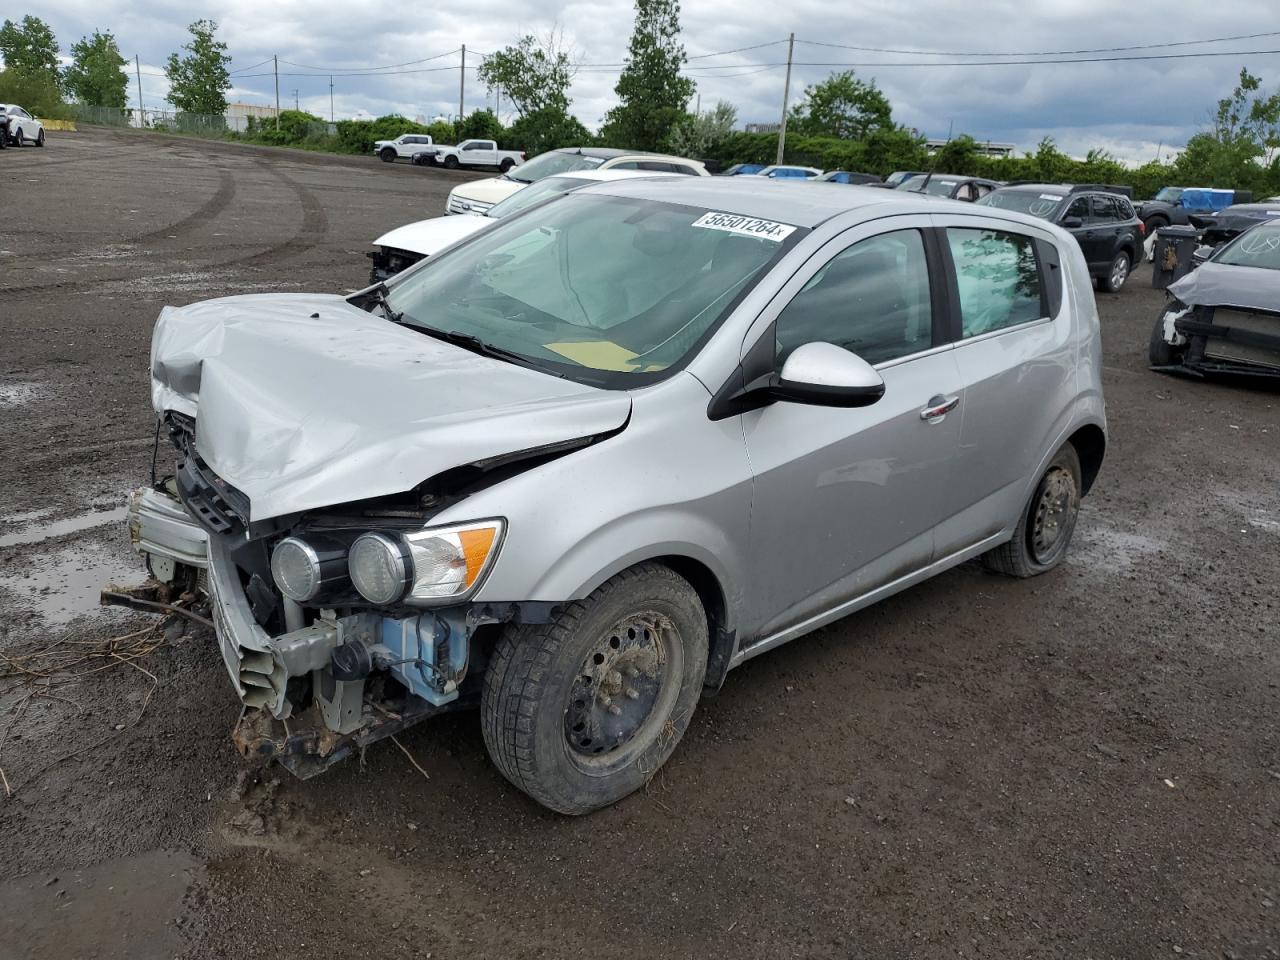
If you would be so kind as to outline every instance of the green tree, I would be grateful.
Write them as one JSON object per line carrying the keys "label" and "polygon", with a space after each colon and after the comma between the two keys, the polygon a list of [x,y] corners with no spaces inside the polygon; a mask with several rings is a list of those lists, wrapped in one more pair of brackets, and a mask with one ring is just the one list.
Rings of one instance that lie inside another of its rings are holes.
{"label": "green tree", "polygon": [[476,74],[491,92],[497,90],[512,103],[520,117],[553,107],[563,114],[571,103],[567,90],[577,71],[570,52],[565,49],[559,32],[553,31],[542,41],[532,35],[523,36],[515,45],[506,47],[485,58]]}
{"label": "green tree", "polygon": [[693,94],[694,83],[679,72],[686,61],[685,49],[679,39],[679,0],[636,0],[636,17],[625,65],[614,90],[621,102],[607,114],[600,137],[608,144],[634,149],[653,150],[665,142],[671,131],[685,116],[686,105]]}
{"label": "green tree", "polygon": [[594,137],[578,119],[554,107],[548,107],[521,117],[507,129],[502,142],[505,149],[522,150],[530,158],[548,150],[564,147],[586,146],[593,145]]}
{"label": "green tree", "polygon": [[215,39],[216,22],[209,20],[199,20],[187,27],[193,39],[182,47],[187,53],[181,58],[176,52],[170,55],[165,69],[170,85],[169,101],[182,113],[225,115],[227,103],[225,95],[231,84],[228,69],[231,57],[225,53],[227,44]]}
{"label": "green tree", "polygon": [[689,115],[674,127],[665,145],[672,153],[693,158],[704,158],[712,156],[731,137],[737,118],[737,109],[727,101],[718,101],[712,109],[697,115]]}
{"label": "green tree", "polygon": [[34,116],[44,119],[70,119],[72,114],[63,102],[61,94],[50,75],[43,72],[32,74],[14,70],[0,70],[0,103],[18,103]]}
{"label": "green tree", "polygon": [[833,74],[824,81],[806,88],[802,100],[792,110],[788,120],[789,131],[806,136],[825,136],[846,139],[863,139],[875,130],[893,127],[890,103],[873,80],[861,81],[852,70]]}
{"label": "green tree", "polygon": [[486,109],[475,111],[460,121],[457,125],[457,137],[459,141],[469,139],[486,139],[498,141],[504,137],[505,129],[492,111]]}
{"label": "green tree", "polygon": [[126,63],[112,34],[95,31],[91,37],[84,38],[72,47],[73,62],[64,72],[64,86],[82,104],[122,108],[126,107],[128,78],[122,70]]}
{"label": "green tree", "polygon": [[0,26],[0,54],[3,58],[6,70],[30,76],[48,78],[60,92],[61,88],[61,78],[58,67],[58,45],[52,29],[38,17],[25,15],[20,24],[7,19]]}

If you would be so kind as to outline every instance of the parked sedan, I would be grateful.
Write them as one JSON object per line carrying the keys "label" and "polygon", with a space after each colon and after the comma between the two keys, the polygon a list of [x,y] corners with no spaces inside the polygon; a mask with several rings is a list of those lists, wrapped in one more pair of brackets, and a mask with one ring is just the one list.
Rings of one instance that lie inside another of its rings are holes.
{"label": "parked sedan", "polygon": [[980,199],[1002,186],[999,182],[981,178],[944,174],[926,174],[909,177],[897,185],[896,189],[927,194],[933,196],[972,202]]}
{"label": "parked sedan", "polygon": [[1166,288],[1171,299],[1155,322],[1150,341],[1148,358],[1153,369],[1204,376],[1221,375],[1246,376],[1280,382],[1280,218],[1253,226],[1218,248],[1202,265]]}
{"label": "parked sedan", "polygon": [[32,142],[36,147],[43,147],[45,143],[45,132],[43,124],[40,120],[35,118],[22,107],[15,104],[0,104],[0,110],[8,119],[8,136],[10,144],[20,147]]}
{"label": "parked sedan", "polygon": [[884,186],[883,182],[880,177],[874,174],[838,170],[825,173],[817,179],[824,182],[832,182],[855,185],[863,185]]}
{"label": "parked sedan", "polygon": [[232,736],[245,755],[279,760],[305,776],[429,716],[477,703],[486,747],[501,773],[540,804],[569,815],[598,809],[644,786],[677,747],[704,692],[718,690],[731,668],[972,558],[1018,578],[1052,571],[1066,556],[1081,504],[1101,466],[1106,441],[1099,325],[1084,257],[1067,233],[1031,216],[900,193],[828,185],[766,190],[747,178],[679,178],[598,183],[509,217],[394,279],[347,297],[322,294],[246,295],[163,309],[152,340],[150,397],[168,440],[155,472],[174,481],[140,489],[131,501],[129,533],[173,591],[208,585],[217,643],[243,710]]}
{"label": "parked sedan", "polygon": [[816,168],[791,165],[770,165],[758,171],[757,176],[775,179],[815,179],[821,176],[823,171]]}
{"label": "parked sedan", "polygon": [[651,178],[671,177],[675,174],[609,169],[576,171],[542,179],[475,216],[444,216],[408,224],[391,230],[374,241],[375,250],[367,254],[373,262],[370,283],[382,282],[424,259],[504,218],[550,198],[595,183],[642,177]]}

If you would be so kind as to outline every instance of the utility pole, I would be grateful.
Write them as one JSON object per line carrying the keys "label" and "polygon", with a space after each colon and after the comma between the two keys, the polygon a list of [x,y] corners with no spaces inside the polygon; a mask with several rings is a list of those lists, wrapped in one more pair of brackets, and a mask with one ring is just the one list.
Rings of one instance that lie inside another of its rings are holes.
{"label": "utility pole", "polygon": [[465,80],[466,58],[466,47],[464,42],[461,47],[461,60],[459,90],[459,101],[458,122],[461,122],[464,114],[464,96]]}
{"label": "utility pole", "polygon": [[776,164],[782,164],[784,156],[790,83],[794,46],[794,33],[791,33],[789,39],[787,65],[784,86],[784,94],[780,128],[778,140],[776,159]]}
{"label": "utility pole", "polygon": [[145,110],[142,97],[142,89],[139,58],[135,53],[135,65],[138,89],[139,109],[139,128],[145,128]]}
{"label": "utility pole", "polygon": [[331,74],[329,81],[331,107],[330,114],[330,122],[334,123],[334,95],[333,93],[334,89],[333,78]]}
{"label": "utility pole", "polygon": [[295,88],[295,90],[293,91],[295,99],[295,111],[300,111],[299,96],[299,90]]}
{"label": "utility pole", "polygon": [[275,129],[279,131],[279,116],[280,112],[279,91],[278,55],[273,55],[273,66],[275,89],[275,99],[276,103],[275,112]]}

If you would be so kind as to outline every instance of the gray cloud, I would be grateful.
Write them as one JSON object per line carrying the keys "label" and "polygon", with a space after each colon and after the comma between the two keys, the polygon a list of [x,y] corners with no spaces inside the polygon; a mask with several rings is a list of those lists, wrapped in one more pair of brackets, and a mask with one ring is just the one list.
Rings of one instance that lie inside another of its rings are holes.
{"label": "gray cloud", "polygon": [[[475,0],[425,8],[380,0],[343,4],[282,0],[268,6],[254,0],[210,0],[194,14],[189,7],[149,0],[45,0],[39,12],[54,28],[64,49],[95,28],[113,30],[126,56],[138,53],[143,63],[144,98],[154,106],[166,91],[159,64],[185,40],[185,25],[198,14],[216,19],[238,71],[277,54],[281,57],[281,100],[291,105],[295,88],[303,108],[326,117],[329,112],[328,67],[335,72],[411,61],[468,45],[469,63],[527,32],[542,33],[559,24],[585,64],[620,63],[630,34],[632,10],[629,0],[573,0],[569,2]],[[945,136],[948,129],[1029,149],[1047,134],[1073,154],[1099,146],[1136,163],[1181,146],[1203,123],[1216,99],[1229,92],[1242,65],[1262,76],[1268,88],[1280,87],[1280,54],[1178,60],[976,67],[857,66],[859,76],[874,77],[894,105],[895,119],[932,136]],[[783,39],[793,29],[800,40],[870,47],[965,51],[1040,51],[1112,47],[1259,32],[1274,22],[1272,0],[1239,0],[1216,6],[1196,0],[1172,0],[1160,6],[1158,19],[1149,7],[1088,0],[998,1],[964,6],[933,0],[907,6],[891,0],[867,0],[855,6],[798,0],[780,6],[699,0],[683,10],[684,41],[690,57]],[[457,54],[396,75],[334,77],[336,114],[401,112],[411,116],[456,113],[458,94]],[[704,106],[722,98],[737,104],[741,121],[774,121],[780,112],[784,71],[785,43],[689,63]],[[572,88],[574,112],[592,127],[613,104],[617,68],[583,66]],[[796,62],[869,64],[954,57],[917,58],[796,43]],[[275,98],[268,66],[236,76],[233,99],[266,104]],[[1280,36],[1196,48],[1178,47],[1150,52],[1280,49]],[[792,72],[793,99],[805,87],[841,67],[800,65]],[[471,71],[466,80],[467,109],[493,101]]]}

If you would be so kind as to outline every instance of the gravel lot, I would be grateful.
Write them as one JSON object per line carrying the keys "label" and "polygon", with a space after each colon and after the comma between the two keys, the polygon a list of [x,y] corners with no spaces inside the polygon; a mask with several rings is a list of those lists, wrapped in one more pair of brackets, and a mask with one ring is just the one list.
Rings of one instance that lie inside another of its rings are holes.
{"label": "gravel lot", "polygon": [[[1119,296],[1100,295],[1112,446],[1065,566],[1047,577],[1018,583],[968,565],[743,666],[697,713],[683,745],[648,790],[588,819],[554,817],[509,787],[487,760],[474,714],[427,722],[399,738],[431,777],[427,781],[391,742],[304,784],[278,769],[247,774],[227,735],[240,710],[208,632],[196,627],[133,664],[107,659],[104,670],[52,689],[0,680],[0,763],[13,796],[0,795],[0,957],[605,957],[1157,957],[1280,957],[1280,600],[1280,393],[1162,377],[1145,369],[1146,338],[1162,300],[1143,267]],[[367,242],[392,225],[441,213],[447,189],[470,174],[130,133],[50,134],[47,148],[0,153],[0,611],[0,654],[141,631],[153,618],[94,606],[100,585],[143,578],[119,519],[125,493],[146,480],[154,428],[146,373],[151,325],[162,305],[249,291],[357,288],[367,275]]]}

